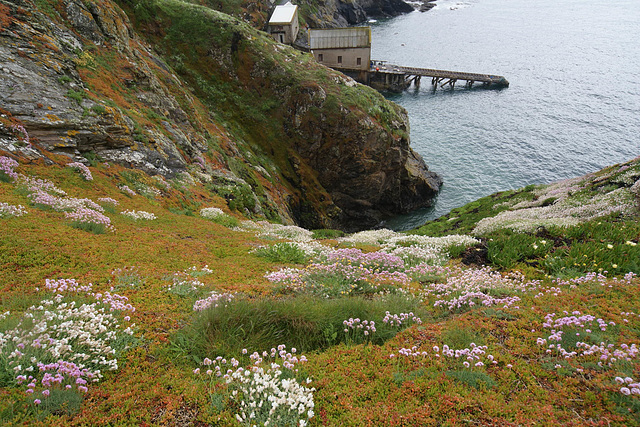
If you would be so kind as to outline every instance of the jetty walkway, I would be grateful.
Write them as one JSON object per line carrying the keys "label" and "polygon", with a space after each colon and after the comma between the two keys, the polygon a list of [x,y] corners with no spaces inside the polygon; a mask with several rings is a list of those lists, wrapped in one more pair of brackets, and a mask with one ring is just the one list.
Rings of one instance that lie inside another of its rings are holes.
{"label": "jetty walkway", "polygon": [[413,83],[418,87],[422,77],[431,77],[431,83],[435,88],[447,85],[454,89],[457,80],[465,81],[465,86],[470,88],[476,83],[480,83],[484,86],[503,87],[509,86],[509,83],[505,77],[497,75],[472,73],[432,69],[402,66],[388,63],[386,61],[372,60],[369,72],[370,82],[372,86],[380,86],[389,89],[398,89],[402,90],[408,87]]}

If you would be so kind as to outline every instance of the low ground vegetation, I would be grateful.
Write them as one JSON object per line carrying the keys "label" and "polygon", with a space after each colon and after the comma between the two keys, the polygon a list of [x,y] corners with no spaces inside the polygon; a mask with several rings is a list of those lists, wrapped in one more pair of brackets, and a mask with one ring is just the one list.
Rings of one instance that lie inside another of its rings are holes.
{"label": "low ground vegetation", "polygon": [[[232,213],[225,201],[195,184],[179,190],[112,165],[30,165],[3,154],[0,158],[0,289],[0,421],[9,424],[50,425],[170,424],[253,425],[640,425],[640,262],[637,185],[640,169],[638,159],[579,179],[488,196],[408,233],[378,230],[347,235],[333,230],[315,230],[243,219]],[[184,194],[195,194],[187,216],[177,208],[189,201]]]}

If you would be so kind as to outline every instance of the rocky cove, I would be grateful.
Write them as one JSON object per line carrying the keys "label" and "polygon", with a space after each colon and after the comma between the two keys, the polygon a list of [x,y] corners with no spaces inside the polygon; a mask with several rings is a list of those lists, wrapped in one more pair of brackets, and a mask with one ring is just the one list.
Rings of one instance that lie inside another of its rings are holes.
{"label": "rocky cove", "polygon": [[[52,1],[0,0],[0,109],[0,150],[36,161],[48,161],[49,153],[65,155],[76,161],[116,163],[169,179],[177,178],[200,181],[243,214],[311,228],[338,228],[349,231],[374,227],[387,217],[431,204],[442,180],[429,170],[423,159],[411,149],[406,111],[369,88],[314,62],[311,56],[275,42],[258,29],[267,18],[268,4],[234,6],[225,4],[195,5],[177,0],[84,2],[77,0]],[[336,26],[358,22],[368,15],[391,15],[408,11],[409,5],[393,2],[329,3],[301,5],[306,22],[320,26]]]}

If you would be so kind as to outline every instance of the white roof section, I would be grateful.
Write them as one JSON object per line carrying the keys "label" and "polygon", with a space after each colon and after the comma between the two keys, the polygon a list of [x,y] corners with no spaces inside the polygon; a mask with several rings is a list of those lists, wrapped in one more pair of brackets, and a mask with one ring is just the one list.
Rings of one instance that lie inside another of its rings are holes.
{"label": "white roof section", "polygon": [[268,23],[272,25],[283,24],[291,24],[295,16],[298,6],[291,3],[292,2],[287,2],[286,4],[277,6],[276,7]]}
{"label": "white roof section", "polygon": [[309,38],[311,49],[351,48],[366,48],[371,47],[371,27],[350,27],[348,28],[322,29],[309,29]]}

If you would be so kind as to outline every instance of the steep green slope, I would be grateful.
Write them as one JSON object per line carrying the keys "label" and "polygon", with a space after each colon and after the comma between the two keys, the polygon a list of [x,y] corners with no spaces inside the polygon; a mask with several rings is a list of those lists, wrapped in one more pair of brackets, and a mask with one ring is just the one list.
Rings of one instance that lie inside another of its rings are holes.
{"label": "steep green slope", "polygon": [[[181,1],[150,1],[137,3],[134,9],[140,30],[164,56],[172,67],[194,88],[199,96],[223,122],[231,126],[232,131],[249,145],[259,159],[270,158],[289,181],[299,179],[305,200],[301,201],[298,219],[302,225],[332,225],[330,221],[322,222],[322,218],[346,217],[336,223],[348,223],[347,228],[363,228],[375,225],[384,215],[409,210],[427,202],[439,187],[434,174],[423,175],[410,164],[415,158],[417,169],[423,168],[421,159],[409,149],[405,112],[370,88],[358,85],[341,75],[315,63],[312,57],[275,42],[261,32],[205,7],[187,6]],[[314,206],[322,206],[325,210],[321,216],[312,211]],[[338,213],[332,206],[333,202],[343,211]]]}
{"label": "steep green slope", "polygon": [[626,163],[612,166],[591,174],[546,185],[532,185],[522,189],[494,194],[453,210],[448,214],[413,231],[417,235],[444,235],[450,233],[468,233],[481,238],[484,243],[482,249],[468,254],[477,263],[490,263],[499,268],[509,269],[513,268],[534,269],[555,276],[570,276],[595,271],[607,271],[616,274],[632,271],[640,274],[640,247],[636,246],[640,238],[640,225],[638,213],[640,201],[640,159],[635,159]]}
{"label": "steep green slope", "polygon": [[409,146],[407,113],[368,87],[359,85],[341,74],[315,63],[311,56],[275,42],[264,33],[235,18],[200,5],[174,0],[121,2],[127,13],[110,0],[85,3],[78,0],[25,2],[21,6],[2,0],[1,56],[9,72],[0,99],[11,122],[25,130],[26,134],[6,128],[2,134],[36,142],[47,150],[62,152],[83,162],[83,155],[132,166],[170,178],[185,173],[205,183],[245,214],[313,226],[362,229],[376,225],[385,217],[430,203],[441,182]]}

